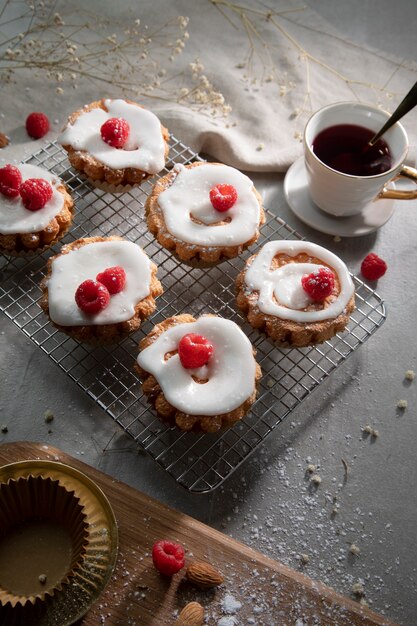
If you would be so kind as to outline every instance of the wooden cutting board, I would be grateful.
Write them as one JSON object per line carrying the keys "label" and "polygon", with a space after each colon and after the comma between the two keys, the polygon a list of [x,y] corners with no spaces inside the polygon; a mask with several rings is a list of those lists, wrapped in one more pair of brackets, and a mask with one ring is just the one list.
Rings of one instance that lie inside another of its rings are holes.
{"label": "wooden cutting board", "polygon": [[[112,505],[119,526],[119,553],[114,573],[102,596],[78,624],[84,626],[173,625],[178,612],[188,601],[197,600],[206,608],[206,624],[214,626],[218,624],[285,626],[368,626],[379,625],[396,626],[392,622],[326,586],[261,554],[192,518],[168,507],[53,447],[26,442],[0,444],[0,465],[28,459],[44,459],[64,462],[85,473],[103,490]],[[162,538],[174,540],[185,547],[187,553],[186,562],[195,559],[208,561],[225,575],[225,584],[213,591],[200,591],[185,581],[181,572],[169,580],[159,575],[153,566],[150,554],[153,543]]]}

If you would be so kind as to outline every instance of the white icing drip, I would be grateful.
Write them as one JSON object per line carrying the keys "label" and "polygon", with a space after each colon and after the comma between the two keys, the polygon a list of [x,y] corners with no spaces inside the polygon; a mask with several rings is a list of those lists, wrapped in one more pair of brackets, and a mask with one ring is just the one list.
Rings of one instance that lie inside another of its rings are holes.
{"label": "white icing drip", "polygon": [[[346,266],[340,258],[324,248],[313,243],[292,241],[272,241],[264,245],[246,272],[245,283],[249,290],[259,292],[258,307],[264,313],[300,323],[316,322],[335,318],[343,312],[354,292],[354,286]],[[340,293],[325,309],[308,311],[302,310],[312,302],[306,294],[308,300],[304,305],[299,297],[301,276],[316,271],[322,266],[308,263],[289,263],[273,270],[271,264],[275,255],[282,253],[293,257],[303,252],[315,257],[327,264],[337,275],[340,285]]]}
{"label": "white icing drip", "polygon": [[[194,168],[176,167],[178,173],[172,184],[158,196],[158,203],[162,211],[167,229],[174,236],[180,240],[192,244],[208,246],[228,246],[244,244],[255,235],[259,226],[260,216],[260,209],[258,200],[254,192],[253,183],[249,178],[234,168],[225,165],[205,164]],[[228,210],[224,212],[216,211],[211,204],[209,194],[211,189],[218,184],[231,184],[236,188],[238,196],[236,203]],[[220,225],[215,224],[230,218],[230,222]],[[199,220],[202,224],[192,221],[192,217]]]}
{"label": "white icing drip", "polygon": [[[150,293],[151,267],[149,259],[140,247],[132,242],[126,241],[108,241],[104,242],[92,242],[58,257],[53,261],[51,276],[48,282],[49,315],[54,322],[63,326],[98,325],[111,324],[126,321],[133,317],[136,305]],[[126,273],[126,284],[124,290],[111,296],[109,305],[95,316],[86,315],[77,305],[75,301],[75,293],[79,285],[87,279],[95,280],[98,273],[118,265],[122,266]]]}
{"label": "white icing drip", "polygon": [[[237,408],[251,396],[255,388],[256,364],[253,355],[251,343],[241,329],[232,321],[216,317],[203,316],[195,322],[175,325],[161,334],[157,340],[139,354],[137,361],[140,367],[149,372],[156,378],[168,402],[177,409],[187,414],[211,416],[227,413]],[[177,350],[180,339],[187,333],[196,333],[204,336],[212,342],[214,347],[213,355],[206,366],[197,370],[188,370],[182,367],[177,353],[166,361],[163,356],[168,352]],[[192,374],[208,378],[208,382],[200,384],[193,380]]]}
{"label": "white icing drip", "polygon": [[22,182],[32,178],[41,178],[49,182],[53,188],[53,193],[52,197],[43,208],[36,211],[31,211],[25,208],[22,202],[20,195],[14,198],[9,198],[0,193],[0,233],[5,235],[9,234],[24,233],[31,233],[43,230],[55,217],[62,210],[64,203],[64,196],[56,188],[63,183],[57,176],[48,171],[36,166],[27,164],[21,164],[17,166],[22,176]]}
{"label": "white icing drip", "polygon": [[[86,151],[102,163],[113,169],[121,169],[130,167],[142,170],[153,175],[162,170],[165,164],[165,145],[162,134],[160,121],[152,112],[136,105],[130,104],[120,99],[103,101],[108,111],[99,108],[95,108],[79,116],[72,125],[68,124],[57,140],[62,145],[70,145],[76,150]],[[109,118],[120,117],[129,122],[130,130],[128,140],[122,149],[114,148],[102,140],[100,132],[101,127]]]}

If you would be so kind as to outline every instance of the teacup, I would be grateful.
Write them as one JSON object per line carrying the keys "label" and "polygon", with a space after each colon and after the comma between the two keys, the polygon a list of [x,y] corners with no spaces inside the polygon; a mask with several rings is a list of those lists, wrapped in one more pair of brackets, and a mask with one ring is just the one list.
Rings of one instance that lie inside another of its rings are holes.
{"label": "teacup", "polygon": [[[417,183],[417,170],[405,164],[409,146],[407,135],[403,126],[398,121],[384,134],[382,147],[385,144],[389,157],[381,171],[375,174],[353,174],[338,170],[340,160],[335,160],[336,167],[321,160],[314,150],[314,142],[322,132],[333,127],[341,127],[346,125],[368,129],[369,139],[364,140],[364,151],[367,151],[367,142],[384,124],[391,114],[370,105],[353,102],[342,102],[326,106],[314,113],[307,123],[304,134],[304,155],[310,196],[316,205],[325,212],[337,217],[349,216],[359,214],[370,202],[382,199],[417,199],[417,189],[403,190],[390,187],[389,183],[400,177],[405,177]],[[340,153],[344,152],[344,146],[340,144]]]}

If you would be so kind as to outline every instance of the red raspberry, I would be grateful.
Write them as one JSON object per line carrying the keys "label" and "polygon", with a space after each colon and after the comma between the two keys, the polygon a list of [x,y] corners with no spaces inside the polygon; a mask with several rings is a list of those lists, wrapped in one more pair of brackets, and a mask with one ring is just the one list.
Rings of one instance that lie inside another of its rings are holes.
{"label": "red raspberry", "polygon": [[103,141],[115,148],[122,148],[128,138],[130,130],[130,127],[127,121],[122,118],[111,118],[102,125],[100,130]]}
{"label": "red raspberry", "polygon": [[184,567],[184,550],[181,545],[165,540],[160,540],[154,544],[152,551],[152,557],[154,565],[159,572],[167,576],[172,576]]}
{"label": "red raspberry", "polygon": [[208,339],[203,336],[193,333],[189,333],[182,337],[178,345],[178,353],[182,366],[187,369],[192,369],[200,367],[207,364],[213,353],[213,345]]}
{"label": "red raspberry", "polygon": [[322,267],[308,275],[303,276],[301,280],[303,289],[313,300],[318,302],[322,301],[332,293],[335,284],[334,273],[328,268]]}
{"label": "red raspberry", "polygon": [[111,295],[113,295],[122,291],[125,285],[126,281],[126,274],[124,269],[120,266],[113,267],[107,268],[96,276],[96,280],[104,285],[108,290]]}
{"label": "red raspberry", "polygon": [[42,112],[33,112],[27,117],[26,122],[26,130],[29,136],[35,139],[41,138],[46,135],[50,128],[49,118]]}
{"label": "red raspberry", "polygon": [[366,256],[362,262],[361,267],[361,272],[364,277],[368,280],[377,280],[383,276],[387,270],[387,266],[386,262],[374,253],[371,253]]}
{"label": "red raspberry", "polygon": [[21,174],[18,167],[8,164],[0,169],[0,193],[8,197],[16,197],[19,195],[19,191],[22,180]]}
{"label": "red raspberry", "polygon": [[213,187],[210,191],[210,200],[215,210],[220,212],[224,212],[231,208],[235,203],[238,197],[236,188],[234,186],[227,184],[220,184]]}
{"label": "red raspberry", "polygon": [[46,180],[39,178],[34,178],[28,179],[20,185],[20,193],[22,200],[22,202],[26,209],[32,211],[36,211],[44,207],[48,201],[52,198],[53,192],[53,188]]}
{"label": "red raspberry", "polygon": [[93,315],[98,313],[107,307],[110,301],[110,294],[107,288],[99,282],[91,280],[87,280],[80,284],[75,293],[75,299],[78,307],[85,313],[89,315]]}

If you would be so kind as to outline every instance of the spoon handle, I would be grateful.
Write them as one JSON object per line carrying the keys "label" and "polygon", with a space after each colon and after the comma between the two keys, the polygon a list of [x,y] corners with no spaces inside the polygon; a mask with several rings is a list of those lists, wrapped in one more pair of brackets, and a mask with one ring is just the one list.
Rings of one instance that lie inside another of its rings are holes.
{"label": "spoon handle", "polygon": [[411,110],[417,103],[417,81],[401,102],[382,128],[376,133],[368,143],[372,147],[380,137],[393,125],[401,118]]}

